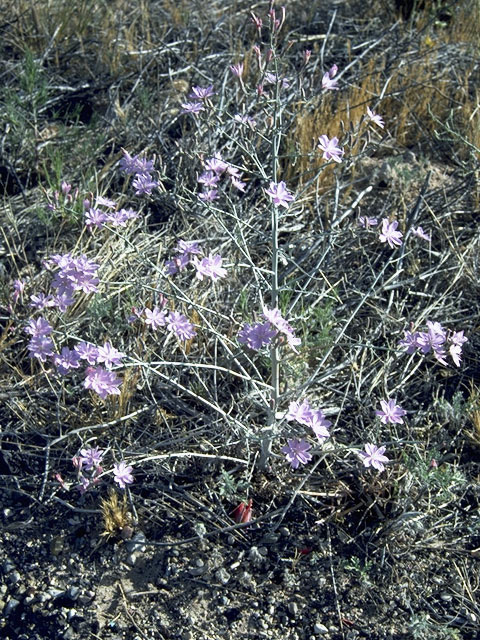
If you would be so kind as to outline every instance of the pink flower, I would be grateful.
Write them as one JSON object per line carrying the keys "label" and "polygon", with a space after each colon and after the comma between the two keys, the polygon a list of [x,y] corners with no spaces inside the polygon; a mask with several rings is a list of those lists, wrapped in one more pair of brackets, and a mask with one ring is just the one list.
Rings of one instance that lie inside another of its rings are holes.
{"label": "pink flower", "polygon": [[230,69],[233,74],[239,78],[241,78],[243,74],[244,70],[244,64],[242,63],[237,63],[239,64],[230,65]]}
{"label": "pink flower", "polygon": [[222,257],[218,254],[212,256],[210,253],[209,257],[205,257],[200,261],[194,256],[194,265],[197,270],[197,276],[201,281],[205,277],[210,277],[214,282],[220,278],[226,277],[227,273],[226,269],[222,267]]}
{"label": "pink flower", "polygon": [[365,451],[358,451],[357,453],[361,458],[365,467],[373,467],[380,472],[384,470],[384,463],[389,462],[389,459],[384,455],[385,447],[378,447],[375,445],[369,443],[365,445]]}
{"label": "pink flower", "polygon": [[114,477],[114,481],[118,484],[121,489],[125,488],[127,484],[133,483],[134,478],[131,472],[133,470],[131,466],[127,466],[125,462],[121,462],[116,464],[115,463],[113,471]]}
{"label": "pink flower", "polygon": [[105,342],[104,347],[98,347],[97,363],[103,363],[107,369],[111,369],[115,365],[121,365],[121,360],[126,354],[119,351],[109,342]]}
{"label": "pink flower", "polygon": [[334,64],[322,77],[322,89],[327,90],[339,90],[337,85],[338,81],[333,79],[336,74],[338,70],[338,66]]}
{"label": "pink flower", "polygon": [[345,151],[338,146],[338,138],[336,137],[329,139],[327,135],[321,135],[319,139],[318,147],[323,151],[323,158],[327,160],[333,160],[338,163],[342,163],[342,157]]}
{"label": "pink flower", "polygon": [[286,184],[283,180],[279,183],[271,182],[269,189],[264,190],[272,199],[273,204],[277,206],[281,206],[287,208],[289,202],[293,201],[295,198],[286,188]]}
{"label": "pink flower", "polygon": [[382,230],[379,236],[380,241],[383,243],[388,243],[391,248],[395,248],[395,245],[399,246],[403,244],[401,239],[403,235],[400,231],[397,231],[398,223],[399,222],[395,220],[390,222],[385,217],[382,221]]}
{"label": "pink flower", "polygon": [[412,227],[412,232],[415,236],[428,242],[432,241],[431,240],[431,234],[430,236],[427,232],[426,233],[420,225],[416,229]]}
{"label": "pink flower", "polygon": [[382,409],[375,412],[378,417],[380,417],[381,422],[385,424],[389,423],[393,424],[397,423],[402,424],[404,423],[403,417],[407,413],[400,406],[396,404],[394,400],[389,399],[388,401],[382,400],[380,402]]}
{"label": "pink flower", "polygon": [[202,103],[197,101],[198,102],[189,102],[183,103],[181,104],[182,108],[182,113],[191,113],[195,115],[196,114],[200,112],[205,110],[205,109]]}
{"label": "pink flower", "polygon": [[287,444],[280,449],[285,455],[287,460],[293,469],[297,469],[301,463],[303,465],[310,461],[313,458],[309,452],[311,445],[306,441],[302,439],[288,439]]}
{"label": "pink flower", "polygon": [[114,372],[108,371],[99,365],[98,367],[88,367],[86,371],[87,375],[84,382],[84,387],[95,391],[103,400],[109,395],[120,395],[120,390],[119,388],[121,381]]}
{"label": "pink flower", "polygon": [[367,106],[367,113],[370,120],[378,126],[382,128],[384,128],[384,121],[382,117],[374,112],[375,111],[371,110],[369,106]]}
{"label": "pink flower", "polygon": [[156,305],[153,310],[146,308],[144,310],[146,318],[145,322],[153,331],[161,327],[165,326],[166,322],[167,322],[165,313],[158,307]]}

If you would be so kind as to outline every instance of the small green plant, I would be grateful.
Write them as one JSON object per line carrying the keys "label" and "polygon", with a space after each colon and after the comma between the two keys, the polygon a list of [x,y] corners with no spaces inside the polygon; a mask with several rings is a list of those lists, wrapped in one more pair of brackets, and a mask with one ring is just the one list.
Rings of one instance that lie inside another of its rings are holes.
{"label": "small green plant", "polygon": [[249,481],[244,479],[236,480],[233,475],[223,469],[218,480],[218,489],[221,496],[231,499],[235,498],[237,500],[242,501],[246,500],[247,493],[251,486]]}
{"label": "small green plant", "polygon": [[343,565],[345,570],[350,572],[354,574],[363,584],[367,585],[371,584],[369,573],[371,569],[373,563],[367,560],[363,561],[356,556],[352,556],[345,560]]}
{"label": "small green plant", "polygon": [[424,612],[412,618],[408,626],[414,640],[429,640],[433,638],[440,640],[461,640],[462,637],[457,629],[446,627],[432,621],[429,615]]}

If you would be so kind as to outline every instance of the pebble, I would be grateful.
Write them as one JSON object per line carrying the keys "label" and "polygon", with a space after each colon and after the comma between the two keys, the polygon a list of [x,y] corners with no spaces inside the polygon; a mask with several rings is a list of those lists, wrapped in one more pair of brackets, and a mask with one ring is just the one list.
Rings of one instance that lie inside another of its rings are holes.
{"label": "pebble", "polygon": [[129,540],[125,544],[127,551],[131,553],[143,553],[145,550],[145,546],[146,538],[143,532],[139,531]]}
{"label": "pebble", "polygon": [[194,577],[200,576],[204,574],[206,570],[206,568],[204,567],[193,567],[189,569],[189,573]]}
{"label": "pebble", "polygon": [[3,614],[6,617],[10,615],[16,608],[20,603],[19,600],[18,600],[14,598],[10,598],[4,609]]}
{"label": "pebble", "polygon": [[323,624],[316,622],[318,623],[315,623],[313,630],[316,635],[323,635],[328,633],[328,629]]}
{"label": "pebble", "polygon": [[230,581],[231,577],[229,573],[223,568],[221,568],[216,571],[215,576],[218,581],[223,585],[225,585]]}
{"label": "pebble", "polygon": [[8,583],[11,585],[13,585],[17,583],[21,580],[21,576],[19,572],[17,571],[13,571],[8,577]]}
{"label": "pebble", "polygon": [[296,616],[298,613],[298,604],[295,602],[290,602],[288,605],[288,610],[291,615]]}

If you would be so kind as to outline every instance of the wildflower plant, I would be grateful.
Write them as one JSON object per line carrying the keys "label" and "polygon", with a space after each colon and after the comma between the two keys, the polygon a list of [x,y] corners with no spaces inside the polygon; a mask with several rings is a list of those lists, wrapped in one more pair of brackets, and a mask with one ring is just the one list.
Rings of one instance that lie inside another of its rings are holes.
{"label": "wildflower plant", "polygon": [[[369,481],[388,467],[394,471],[403,445],[390,442],[396,427],[411,435],[416,403],[393,377],[403,368],[406,381],[422,360],[461,367],[466,336],[463,329],[448,329],[432,318],[418,331],[412,324],[398,344],[376,322],[373,309],[398,330],[404,325],[406,304],[395,306],[397,292],[415,267],[407,252],[431,251],[439,233],[428,218],[404,219],[400,210],[359,205],[369,189],[350,199],[355,153],[365,156],[372,137],[388,135],[389,119],[362,103],[359,118],[348,128],[316,128],[307,154],[288,141],[295,128],[299,98],[311,109],[341,98],[345,86],[336,64],[309,50],[297,52],[297,68],[286,59],[290,44],[283,39],[287,12],[272,2],[266,15],[253,16],[249,28],[256,42],[251,52],[236,52],[223,67],[224,85],[202,72],[177,99],[172,118],[182,135],[172,167],[161,136],[146,149],[118,151],[112,189],[83,192],[63,180],[46,201],[52,212],[71,207],[81,214],[69,249],[58,241],[55,250],[44,256],[38,275],[30,280],[11,279],[10,312],[20,328],[21,340],[33,376],[44,376],[58,398],[80,397],[84,412],[80,419],[102,432],[98,447],[82,445],[72,459],[78,492],[88,500],[96,488],[114,487],[118,494],[134,493],[146,465],[154,467],[156,456],[170,464],[169,457],[210,457],[249,468],[242,481],[234,481],[228,470],[223,472],[220,495],[239,506],[225,510],[238,524],[248,524],[262,509],[252,494],[256,470],[309,476],[325,456],[346,460]],[[127,430],[139,419],[137,412],[148,412],[148,428],[152,428],[151,446],[135,452]],[[165,212],[166,195],[172,195],[174,210],[158,234],[151,231],[147,216]],[[111,532],[129,522],[125,504],[112,497],[110,511],[122,512],[118,522],[105,527]],[[315,318],[325,317],[328,308],[328,340],[314,341]],[[322,176],[335,182],[335,197],[319,188]],[[330,378],[353,372],[340,393]],[[357,417],[364,430],[351,437],[350,426]],[[93,310],[103,303],[108,311],[95,317]],[[384,376],[370,373],[382,361]],[[114,459],[108,451],[123,437]],[[299,161],[309,164],[305,172],[295,169]],[[352,261],[343,265],[341,251]],[[148,406],[138,408],[140,396]]]}

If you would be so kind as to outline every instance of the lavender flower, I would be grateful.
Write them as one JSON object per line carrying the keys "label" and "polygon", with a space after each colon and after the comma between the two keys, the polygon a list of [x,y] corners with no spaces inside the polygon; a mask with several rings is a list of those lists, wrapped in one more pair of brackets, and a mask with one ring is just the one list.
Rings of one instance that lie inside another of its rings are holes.
{"label": "lavender flower", "polygon": [[333,79],[339,69],[335,63],[322,77],[322,89],[327,90],[338,90],[337,81]]}
{"label": "lavender flower", "polygon": [[159,186],[158,184],[152,177],[149,173],[138,173],[133,181],[133,186],[136,190],[134,194],[139,195],[147,194],[145,195],[151,195],[153,189]]}
{"label": "lavender flower", "polygon": [[368,229],[378,224],[378,222],[377,218],[373,217],[364,216],[360,216],[358,220],[359,225],[363,228]]}
{"label": "lavender flower", "polygon": [[387,401],[383,400],[380,401],[381,406],[381,410],[377,410],[375,413],[380,419],[382,423],[387,424],[393,424],[397,423],[402,424],[404,423],[403,417],[407,413],[398,405],[396,405],[395,400],[388,399]]}
{"label": "lavender flower", "polygon": [[250,348],[256,350],[260,349],[264,346],[269,345],[277,333],[271,326],[269,322],[261,323],[253,325],[246,323],[238,334],[237,338],[240,343],[244,344]]}
{"label": "lavender flower", "polygon": [[300,440],[296,439],[288,439],[287,444],[280,449],[285,455],[287,460],[293,469],[297,469],[301,463],[303,465],[309,462],[312,458],[311,454],[307,451],[311,450],[311,445],[303,439]]}
{"label": "lavender flower", "polygon": [[30,341],[27,347],[30,353],[30,357],[35,357],[41,361],[46,363],[47,357],[53,356],[53,342],[50,337],[44,336],[34,336]]}
{"label": "lavender flower", "polygon": [[432,241],[431,240],[431,235],[424,231],[422,227],[419,225],[416,229],[412,227],[412,232],[415,236],[428,242]]}
{"label": "lavender flower", "polygon": [[188,97],[198,100],[204,101],[208,98],[214,95],[213,86],[214,85],[210,85],[204,88],[199,86],[192,87],[192,91]]}
{"label": "lavender flower", "polygon": [[367,106],[367,113],[370,120],[371,121],[381,128],[384,128],[384,121],[382,117],[374,112],[375,111],[371,110],[369,106]]}
{"label": "lavender flower", "polygon": [[218,191],[214,189],[211,189],[198,194],[199,199],[205,202],[212,202],[217,199],[218,195]]}
{"label": "lavender flower", "polygon": [[232,73],[236,76],[241,79],[242,76],[244,71],[244,64],[242,63],[237,63],[239,64],[230,65],[230,69]]}
{"label": "lavender flower", "polygon": [[226,269],[222,267],[222,257],[218,254],[212,256],[210,253],[209,257],[205,257],[200,261],[195,256],[193,261],[197,271],[197,278],[201,280],[205,277],[210,277],[214,282],[218,279],[226,277],[227,273]]}
{"label": "lavender flower", "polygon": [[384,463],[389,462],[389,460],[384,454],[385,450],[385,446],[379,447],[375,445],[369,443],[365,445],[365,451],[358,451],[357,453],[360,457],[365,467],[372,467],[376,469],[381,472],[384,470]]}
{"label": "lavender flower", "polygon": [[115,372],[107,370],[100,366],[94,367],[88,367],[86,371],[87,374],[84,383],[84,387],[95,391],[104,400],[108,395],[119,395],[120,391],[119,387],[121,382]]}
{"label": "lavender flower", "polygon": [[108,215],[99,209],[95,208],[89,208],[85,213],[85,224],[88,230],[91,231],[93,227],[102,228],[108,219]]}
{"label": "lavender flower", "polygon": [[197,334],[194,327],[183,314],[175,312],[170,312],[168,316],[167,323],[167,329],[171,331],[181,340],[188,340],[192,338]]}
{"label": "lavender flower", "polygon": [[99,449],[98,446],[94,448],[81,449],[79,458],[80,462],[80,466],[82,466],[88,471],[100,466],[104,452],[104,451]]}
{"label": "lavender flower", "polygon": [[266,194],[270,196],[274,205],[283,207],[288,208],[288,203],[294,200],[295,198],[286,188],[286,184],[283,180],[279,183],[271,182],[269,189],[266,189]]}
{"label": "lavender flower", "polygon": [[309,401],[306,399],[301,403],[294,401],[290,403],[288,411],[286,417],[287,421],[295,420],[301,424],[308,426],[311,422],[313,418],[313,411],[310,406]]}
{"label": "lavender flower", "polygon": [[197,180],[200,183],[207,187],[213,188],[216,187],[219,180],[219,175],[210,170],[201,174]]}
{"label": "lavender flower", "polygon": [[323,411],[319,410],[313,411],[313,416],[309,424],[321,444],[328,438],[330,437],[330,433],[327,428],[331,426],[331,422],[325,418]]}
{"label": "lavender flower", "polygon": [[190,113],[194,115],[195,115],[200,112],[205,110],[205,109],[202,103],[197,101],[198,102],[189,102],[183,103],[181,104],[182,108],[182,113]]}
{"label": "lavender flower", "polygon": [[296,348],[301,342],[300,338],[296,337],[293,329],[287,321],[283,318],[279,309],[275,308],[270,310],[268,307],[263,307],[263,316],[276,328],[287,337],[287,341],[292,350],[298,353]]}
{"label": "lavender flower", "polygon": [[80,357],[76,351],[71,350],[67,347],[63,347],[60,354],[53,354],[53,362],[56,367],[58,372],[62,375],[67,375],[70,370],[80,367]]}
{"label": "lavender flower", "polygon": [[153,310],[146,308],[144,310],[146,317],[145,323],[153,330],[157,329],[164,326],[167,322],[166,316],[165,312],[159,309],[156,305]]}
{"label": "lavender flower", "polygon": [[206,160],[204,166],[206,170],[210,170],[217,174],[217,175],[221,175],[228,167],[228,163],[224,161],[219,153],[216,153],[213,157]]}
{"label": "lavender flower", "polygon": [[113,470],[114,477],[114,481],[118,484],[121,489],[125,489],[126,485],[133,483],[134,479],[132,472],[132,467],[127,465],[123,460],[122,462],[115,464]]}
{"label": "lavender flower", "polygon": [[345,151],[338,146],[338,138],[336,137],[329,139],[327,135],[321,135],[319,139],[318,147],[323,151],[323,158],[326,160],[333,160],[338,163],[342,163],[342,157]]}
{"label": "lavender flower", "polygon": [[385,217],[382,221],[382,230],[379,236],[380,241],[383,243],[388,243],[391,248],[394,249],[395,245],[399,246],[403,244],[401,239],[403,235],[400,231],[397,231],[398,221],[389,222]]}
{"label": "lavender flower", "polygon": [[81,342],[74,346],[74,349],[82,360],[87,360],[88,364],[93,365],[97,363],[98,352],[98,348],[92,344],[84,342]]}
{"label": "lavender flower", "polygon": [[179,240],[177,247],[177,251],[184,254],[200,254],[201,252],[198,241],[187,241]]}
{"label": "lavender flower", "polygon": [[30,320],[24,329],[25,332],[29,334],[33,337],[44,336],[49,336],[53,329],[50,324],[42,317],[38,317],[40,318]]}
{"label": "lavender flower", "polygon": [[46,295],[43,293],[36,294],[32,294],[30,298],[31,302],[30,306],[38,310],[42,310],[49,307],[53,307],[55,303],[54,303],[52,294]]}
{"label": "lavender flower", "polygon": [[107,341],[103,347],[98,347],[98,351],[97,360],[98,363],[104,363],[104,365],[107,369],[111,369],[113,366],[117,366],[121,365],[121,358],[125,357],[126,354],[119,351],[114,347],[113,347],[111,343]]}
{"label": "lavender flower", "polygon": [[140,158],[139,155],[131,156],[126,150],[122,150],[124,157],[120,161],[119,165],[121,170],[128,175],[139,174],[147,174],[153,171],[154,165],[154,160],[148,160],[144,158]]}

